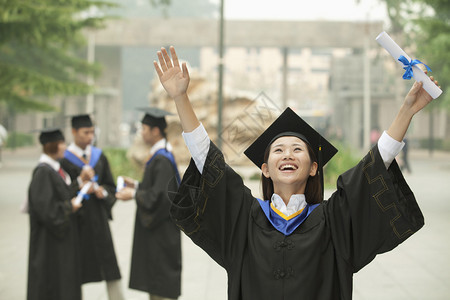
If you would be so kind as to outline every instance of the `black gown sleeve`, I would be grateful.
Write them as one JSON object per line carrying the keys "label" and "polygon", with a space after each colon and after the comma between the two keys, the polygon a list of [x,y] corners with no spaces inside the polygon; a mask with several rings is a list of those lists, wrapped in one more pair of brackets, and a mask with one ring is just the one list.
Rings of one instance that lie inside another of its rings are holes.
{"label": "black gown sleeve", "polygon": [[251,192],[243,183],[242,178],[225,163],[223,155],[217,147],[211,142],[210,147],[205,163],[202,174],[199,173],[192,158],[189,166],[184,175],[181,185],[176,193],[171,194],[173,204],[171,208],[171,215],[176,224],[198,245],[202,248],[218,263],[227,270],[232,264],[232,257],[241,257],[245,247],[250,208],[255,199],[251,196]]}
{"label": "black gown sleeve", "polygon": [[[72,212],[72,207],[69,199],[59,199],[55,189],[55,184],[52,179],[54,179],[56,173],[48,167],[40,166],[35,170],[33,176],[29,189],[29,199],[30,213],[52,233],[59,238],[63,238],[69,227],[70,223],[70,216]],[[61,185],[66,184],[61,180],[59,181]]]}
{"label": "black gown sleeve", "polygon": [[168,219],[168,212],[171,204],[167,196],[168,184],[175,175],[175,172],[171,163],[168,159],[162,156],[158,156],[146,167],[142,181],[140,184],[135,196],[136,202],[138,208],[137,213],[141,225],[147,228],[154,228],[163,220]]}
{"label": "black gown sleeve", "polygon": [[410,236],[424,225],[423,216],[412,192],[406,182],[395,160],[394,160],[387,171],[379,152],[378,146],[374,146],[372,150],[366,155],[358,165],[341,175],[337,183],[337,190],[326,204],[326,212],[333,240],[337,253],[348,265],[352,271],[356,272],[370,262],[378,254],[391,250]]}
{"label": "black gown sleeve", "polygon": [[111,211],[116,201],[115,192],[116,188],[114,180],[112,173],[110,169],[109,163],[105,155],[102,152],[101,157],[101,167],[99,179],[99,184],[107,191],[108,195],[104,198],[100,199],[107,212],[109,219],[112,219],[112,213]]}

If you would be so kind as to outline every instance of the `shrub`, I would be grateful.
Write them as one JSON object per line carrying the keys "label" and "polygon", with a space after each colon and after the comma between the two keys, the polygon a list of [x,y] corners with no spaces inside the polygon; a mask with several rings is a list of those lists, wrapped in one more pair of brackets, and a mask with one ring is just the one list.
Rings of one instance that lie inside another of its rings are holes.
{"label": "shrub", "polygon": [[134,164],[131,163],[126,156],[127,149],[117,148],[103,148],[103,152],[108,159],[113,177],[116,181],[118,175],[127,176],[133,178],[137,180],[140,180],[144,172]]}
{"label": "shrub", "polygon": [[14,149],[20,147],[28,146],[32,146],[34,143],[33,135],[31,134],[26,134],[18,132],[10,132],[8,136],[6,143],[6,147]]}
{"label": "shrub", "polygon": [[[446,151],[450,151],[450,140],[446,139],[442,139],[436,138],[433,141],[433,149],[436,150]],[[428,149],[430,146],[430,142],[429,138],[421,138],[423,139],[419,139],[416,141],[419,147],[420,148],[424,149]]]}
{"label": "shrub", "polygon": [[352,148],[342,143],[337,142],[333,142],[333,144],[339,151],[330,161],[325,167],[324,174],[324,183],[325,189],[335,189],[337,180],[340,174],[355,166],[360,160],[359,153],[355,153]]}

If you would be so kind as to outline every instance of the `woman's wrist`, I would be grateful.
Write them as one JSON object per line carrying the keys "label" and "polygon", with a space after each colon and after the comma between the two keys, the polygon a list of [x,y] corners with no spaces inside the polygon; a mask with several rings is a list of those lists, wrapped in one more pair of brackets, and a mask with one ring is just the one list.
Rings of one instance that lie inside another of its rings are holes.
{"label": "woman's wrist", "polygon": [[185,93],[180,95],[175,98],[173,98],[175,103],[182,127],[184,132],[190,132],[196,129],[200,124],[200,123],[191,105],[188,95]]}
{"label": "woman's wrist", "polygon": [[400,142],[402,141],[411,121],[414,114],[414,111],[410,108],[408,106],[402,105],[398,113],[393,122],[387,131],[387,132],[391,137]]}
{"label": "woman's wrist", "polygon": [[412,107],[406,104],[402,104],[402,105],[400,108],[398,115],[398,117],[406,119],[412,119],[412,118],[415,114],[416,113]]}
{"label": "woman's wrist", "polygon": [[188,97],[186,92],[185,92],[183,93],[182,93],[176,96],[172,97],[175,102],[177,103],[188,100]]}

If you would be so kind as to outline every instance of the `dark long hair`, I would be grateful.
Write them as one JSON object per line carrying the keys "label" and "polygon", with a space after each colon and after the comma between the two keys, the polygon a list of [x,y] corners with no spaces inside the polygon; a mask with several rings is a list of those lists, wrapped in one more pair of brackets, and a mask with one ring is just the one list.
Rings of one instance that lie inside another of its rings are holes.
{"label": "dark long hair", "polygon": [[[305,191],[305,196],[307,204],[317,204],[323,201],[322,189],[320,180],[320,176],[319,172],[321,172],[320,168],[318,168],[314,176],[309,176],[307,180]],[[266,178],[262,173],[261,175],[262,191],[264,200],[270,200],[274,192],[273,182],[271,178]],[[308,151],[311,162],[315,162],[318,163],[317,159],[309,143],[305,142],[307,146]],[[267,146],[264,155],[264,162],[267,163],[270,152],[271,144]]]}

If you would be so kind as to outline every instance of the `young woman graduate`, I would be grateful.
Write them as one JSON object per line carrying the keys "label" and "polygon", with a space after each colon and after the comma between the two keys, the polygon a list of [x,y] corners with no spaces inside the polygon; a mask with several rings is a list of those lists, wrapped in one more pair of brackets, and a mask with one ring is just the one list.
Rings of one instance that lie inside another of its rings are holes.
{"label": "young woman graduate", "polygon": [[424,220],[413,194],[405,181],[397,164],[394,159],[401,149],[403,138],[413,116],[431,102],[432,98],[423,90],[421,82],[413,85],[392,124],[379,141],[357,165],[340,176],[337,183],[337,189],[327,201],[323,200],[321,176],[323,165],[336,153],[336,149],[288,108],[244,153],[262,170],[264,200],[254,198],[239,176],[224,161],[223,154],[211,141],[195,115],[186,92],[189,84],[189,76],[186,64],[180,66],[175,51],[171,46],[172,61],[164,48],[158,53],[159,63],[153,63],[163,86],[175,102],[184,132],[184,137],[193,159],[185,173],[180,188],[174,196],[171,211],[174,221],[189,237],[228,272],[228,299],[310,299],[319,300],[352,299],[352,275],[372,261],[377,254],[391,250],[423,226]]}
{"label": "young woman graduate", "polygon": [[39,139],[43,147],[43,153],[40,158],[38,166],[34,169],[28,193],[28,209],[30,220],[30,238],[27,299],[46,300],[77,300],[81,299],[81,277],[79,261],[79,252],[78,233],[74,214],[82,205],[75,202],[76,189],[67,173],[61,169],[59,160],[63,158],[66,147],[63,135],[59,129],[50,129],[41,132]]}

